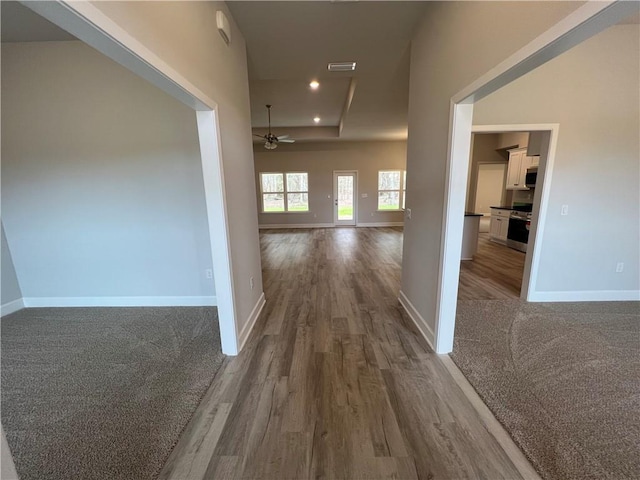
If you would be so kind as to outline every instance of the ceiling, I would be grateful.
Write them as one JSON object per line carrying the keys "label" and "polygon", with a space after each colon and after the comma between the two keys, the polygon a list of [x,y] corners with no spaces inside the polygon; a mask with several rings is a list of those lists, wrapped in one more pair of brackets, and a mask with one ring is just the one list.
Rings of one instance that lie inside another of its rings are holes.
{"label": "ceiling", "polygon": [[2,43],[23,42],[54,41],[63,41],[76,40],[76,38],[49,21],[38,15],[26,7],[15,1],[8,1],[2,0],[0,3],[1,14],[0,37]]}
{"label": "ceiling", "polygon": [[[378,140],[406,139],[407,123],[410,47],[412,34],[423,15],[426,1],[332,1],[232,1],[226,2],[247,43],[253,133],[266,133],[267,119],[265,104],[272,104],[272,124],[275,135],[288,134],[299,141],[310,140]],[[2,42],[27,42],[76,40],[71,35],[17,2],[2,0],[0,4],[2,16],[0,33]],[[327,71],[327,63],[335,61],[356,61],[358,66],[355,72],[332,73]],[[640,24],[640,15],[636,14],[621,23]],[[316,79],[321,85],[316,92],[309,89],[309,81]],[[317,126],[312,120],[316,115],[322,119]],[[348,102],[349,92],[353,93],[352,102]]]}
{"label": "ceiling", "polygon": [[[372,2],[288,1],[283,2],[247,1],[227,3],[247,43],[252,121],[255,133],[261,133],[267,125],[266,104],[272,104],[272,125],[277,135],[287,133],[298,140],[323,139],[340,140],[406,139],[410,53],[410,41],[413,32],[424,13],[425,2],[381,1]],[[335,73],[326,71],[328,62],[357,61],[357,71]],[[308,83],[314,79],[320,82],[319,90],[311,91]],[[346,101],[353,81],[354,90],[351,105]],[[317,127],[312,120],[316,115],[322,118]]]}

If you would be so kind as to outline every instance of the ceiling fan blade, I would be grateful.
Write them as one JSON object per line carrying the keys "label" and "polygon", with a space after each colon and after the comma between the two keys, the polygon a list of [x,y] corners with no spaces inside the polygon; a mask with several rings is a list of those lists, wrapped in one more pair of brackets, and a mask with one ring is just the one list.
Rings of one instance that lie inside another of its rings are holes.
{"label": "ceiling fan blade", "polygon": [[255,136],[261,138],[265,138],[265,137],[264,135],[252,134]]}
{"label": "ceiling fan blade", "polygon": [[280,140],[284,139],[289,138],[289,135],[281,135],[276,137],[278,138],[276,139]]}
{"label": "ceiling fan blade", "polygon": [[281,143],[293,143],[296,141],[293,139],[288,139],[284,138],[286,139],[279,139],[278,142]]}

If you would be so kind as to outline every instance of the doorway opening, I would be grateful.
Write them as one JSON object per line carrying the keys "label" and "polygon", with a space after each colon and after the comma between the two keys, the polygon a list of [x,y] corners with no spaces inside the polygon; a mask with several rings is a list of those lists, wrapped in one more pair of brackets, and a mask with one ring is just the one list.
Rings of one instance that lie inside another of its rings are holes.
{"label": "doorway opening", "polygon": [[[438,291],[433,338],[434,349],[438,353],[450,353],[453,346],[464,219],[460,217],[465,208],[467,179],[471,134],[475,132],[489,132],[514,130],[512,125],[497,131],[494,126],[484,130],[480,127],[473,128],[474,103],[574,47],[583,41],[634,13],[636,6],[629,2],[617,2],[606,4],[598,2],[588,2],[562,21],[490,71],[460,91],[451,98],[449,138],[447,156],[445,193],[438,281]],[[547,150],[549,154],[546,164],[541,158],[541,168],[537,175],[544,178],[543,188],[536,191],[535,197],[539,198],[539,218],[533,215],[530,235],[542,239],[545,222],[546,204],[549,193],[549,178],[552,167],[558,130],[558,124],[550,124],[546,128],[539,125],[521,126],[518,130],[550,131],[547,147],[541,147],[541,152]],[[534,293],[530,287],[535,286],[540,242],[534,242],[531,254],[531,262],[525,265],[523,290],[529,296]],[[529,279],[529,266],[533,273]],[[536,223],[539,227],[536,233]]]}
{"label": "doorway opening", "polygon": [[[548,159],[549,151],[541,152],[542,140],[548,145],[549,131],[516,131],[522,126],[514,125],[507,130],[489,126],[474,128],[471,141],[462,252],[459,281],[458,298],[464,300],[481,300],[515,298],[528,299],[530,278],[538,268],[531,269],[533,245],[535,245],[534,212],[538,220],[540,211],[540,196],[535,196],[536,190],[542,190],[544,175],[537,176],[540,165],[540,158]],[[524,281],[525,269],[529,277]]]}
{"label": "doorway opening", "polygon": [[222,348],[225,354],[237,355],[244,340],[237,326],[237,307],[233,285],[234,281],[231,261],[231,246],[226,201],[217,103],[180,76],[161,59],[146,48],[144,44],[134,39],[111,22],[99,9],[85,2],[79,2],[71,6],[55,2],[29,2],[28,8],[118,63],[192,109],[196,115],[205,197],[213,272]]}

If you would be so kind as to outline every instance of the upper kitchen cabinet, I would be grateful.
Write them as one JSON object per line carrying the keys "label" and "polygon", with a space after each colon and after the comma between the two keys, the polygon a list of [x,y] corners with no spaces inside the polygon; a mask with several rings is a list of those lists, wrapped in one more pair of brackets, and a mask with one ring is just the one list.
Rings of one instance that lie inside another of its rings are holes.
{"label": "upper kitchen cabinet", "polygon": [[506,190],[529,190],[525,185],[526,171],[533,163],[532,157],[527,156],[527,148],[519,148],[515,149],[509,150],[509,158],[506,187]]}
{"label": "upper kitchen cabinet", "polygon": [[527,156],[539,156],[541,153],[543,139],[549,132],[538,131],[534,131],[529,133],[527,149]]}

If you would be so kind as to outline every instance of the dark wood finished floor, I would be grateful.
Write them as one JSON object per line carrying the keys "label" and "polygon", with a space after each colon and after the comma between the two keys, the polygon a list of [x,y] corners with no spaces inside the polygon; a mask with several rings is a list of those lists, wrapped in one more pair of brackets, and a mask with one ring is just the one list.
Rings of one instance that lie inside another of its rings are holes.
{"label": "dark wood finished floor", "polygon": [[263,231],[261,238],[266,305],[244,350],[236,357],[227,358],[159,478],[188,479],[367,479],[390,478],[403,479],[522,478],[440,359],[430,349],[398,305],[398,297],[402,244],[402,230],[387,228],[340,228],[332,229]]}
{"label": "dark wood finished floor", "polygon": [[478,249],[472,260],[462,261],[461,265],[458,298],[462,300],[475,300],[519,298],[521,288],[524,269],[525,253],[513,249],[490,241],[488,233],[480,233]]}

